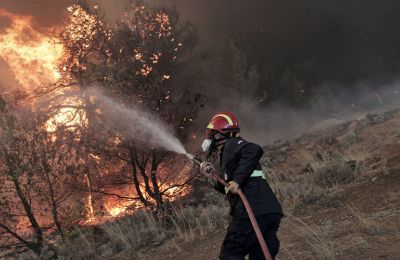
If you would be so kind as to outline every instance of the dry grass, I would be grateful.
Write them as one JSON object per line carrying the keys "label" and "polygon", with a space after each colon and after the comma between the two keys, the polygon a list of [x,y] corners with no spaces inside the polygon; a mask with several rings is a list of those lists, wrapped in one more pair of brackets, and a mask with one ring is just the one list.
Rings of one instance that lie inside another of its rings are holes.
{"label": "dry grass", "polygon": [[315,227],[314,228],[310,226],[298,218],[292,215],[289,215],[289,220],[290,224],[293,228],[293,232],[304,240],[310,247],[316,256],[320,259],[336,259],[335,252],[333,244],[329,241],[323,233],[323,231]]}
{"label": "dry grass", "polygon": [[123,251],[135,250],[141,247],[162,243],[167,238],[168,231],[154,215],[144,211],[142,211],[137,213],[134,217],[129,217],[106,224],[101,227],[105,232],[106,235],[109,239],[114,248],[119,248]]}
{"label": "dry grass", "polygon": [[188,242],[211,233],[225,228],[228,222],[227,215],[228,208],[226,202],[222,201],[223,203],[216,204],[198,208],[188,207],[189,208],[184,208],[176,212],[172,218],[176,235],[174,238],[175,240],[180,241]]}
{"label": "dry grass", "polygon": [[96,243],[94,237],[93,231],[85,229],[75,229],[73,236],[76,237],[72,240],[68,240],[63,244],[58,246],[59,260],[87,259],[96,259],[98,256],[96,248]]}
{"label": "dry grass", "polygon": [[59,246],[60,259],[108,259],[111,257],[121,259],[128,259],[133,256],[140,257],[140,250],[146,247],[164,244],[170,247],[179,248],[178,244],[184,242],[189,242],[204,236],[210,233],[219,231],[225,228],[228,222],[228,205],[221,195],[211,191],[207,204],[197,206],[177,207],[172,211],[168,217],[158,217],[151,212],[143,211],[139,212],[133,216],[126,217],[94,228],[88,228],[77,230],[73,238],[63,245]]}
{"label": "dry grass", "polygon": [[[294,234],[307,244],[318,259],[335,259],[334,245],[321,226],[311,226],[294,216],[297,210],[314,203],[321,198],[339,192],[347,183],[369,180],[373,177],[399,166],[388,165],[394,160],[387,151],[391,144],[384,134],[388,130],[383,126],[369,126],[357,134],[357,139],[340,138],[329,133],[318,136],[321,141],[306,140],[302,142],[292,142],[293,146],[285,151],[287,159],[276,163],[265,160],[264,169],[269,183],[283,205],[285,214],[289,216],[287,225],[291,226]],[[141,248],[162,243],[167,246],[179,249],[179,244],[189,242],[225,228],[228,221],[227,217],[228,205],[219,194],[211,194],[210,202],[194,207],[178,207],[174,209],[168,220],[160,219],[149,213],[145,212],[104,225],[100,227],[104,232],[107,242],[100,245],[92,231],[81,232],[70,246],[74,247],[78,243],[86,254],[80,255],[66,254],[66,259],[104,259],[107,254],[114,256],[131,256],[137,253]],[[342,203],[343,207],[350,213],[355,216],[360,225],[369,231],[374,232],[378,229],[375,221],[352,205]],[[291,259],[295,259],[288,248],[283,246],[283,249]],[[355,169],[346,168],[351,160],[355,162]]]}
{"label": "dry grass", "polygon": [[[275,191],[287,212],[293,213],[297,208],[314,203],[320,198],[328,194],[332,194],[341,190],[343,185],[356,181],[362,181],[373,177],[387,171],[388,157],[380,151],[369,147],[369,143],[356,143],[351,145],[344,145],[342,148],[332,151],[324,147],[305,148],[301,146],[290,153],[289,158],[285,163],[274,163],[268,167],[264,163],[264,168],[271,188]],[[315,154],[319,154],[324,159],[319,159]]]}
{"label": "dry grass", "polygon": [[370,232],[375,233],[379,231],[379,225],[370,217],[369,217],[364,213],[356,207],[353,205],[351,206],[345,203],[341,202],[340,203],[341,205],[353,215],[355,216],[360,224]]}
{"label": "dry grass", "polygon": [[294,212],[299,206],[312,203],[319,199],[323,193],[323,189],[315,184],[312,176],[308,174],[302,175],[296,175],[290,176],[285,174],[281,174],[271,171],[265,170],[267,173],[269,183],[271,187],[277,195],[282,204],[286,212]]}

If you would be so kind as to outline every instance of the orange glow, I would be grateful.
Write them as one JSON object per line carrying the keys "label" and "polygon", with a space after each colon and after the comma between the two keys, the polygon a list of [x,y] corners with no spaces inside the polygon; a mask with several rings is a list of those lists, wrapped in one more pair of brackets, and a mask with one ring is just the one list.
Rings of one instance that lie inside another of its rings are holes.
{"label": "orange glow", "polygon": [[[49,85],[54,84],[61,79],[61,73],[59,69],[66,56],[64,46],[53,37],[62,27],[56,27],[40,32],[34,28],[34,18],[30,16],[21,16],[10,13],[0,8],[0,18],[5,18],[10,20],[10,26],[5,29],[0,35],[0,58],[4,60],[8,65],[20,87],[28,93],[31,93],[40,87],[42,88]],[[60,108],[55,115],[50,118],[46,124],[46,129],[50,132],[54,131],[58,125],[64,125],[68,126],[81,125],[85,122],[85,116],[75,108],[69,108],[67,105],[76,106],[81,103],[79,100],[71,98],[64,98],[62,101],[63,108]],[[57,94],[63,94],[59,90]]]}
{"label": "orange glow", "polygon": [[[35,27],[34,17],[16,15],[0,8],[0,18],[10,19],[10,25],[0,32],[0,58],[7,63],[17,82],[19,88],[31,94],[39,88],[48,87],[59,82],[69,82],[68,72],[78,68],[82,70],[86,69],[80,62],[79,55],[90,50],[97,34],[101,34],[110,39],[111,32],[105,30],[101,21],[97,20],[95,16],[88,13],[78,5],[73,5],[68,8],[68,17],[67,24],[39,31]],[[92,224],[99,223],[109,218],[119,217],[132,212],[142,206],[138,201],[116,199],[112,197],[104,198],[104,209],[105,217],[99,217],[94,207],[92,195],[89,191],[83,200],[86,211],[84,224]],[[74,97],[64,97],[55,104],[61,106],[46,123],[45,128],[50,132],[54,132],[58,125],[64,125],[69,127],[84,126],[88,121],[82,109],[76,107],[83,106],[83,101]],[[164,37],[171,38],[171,43],[175,41],[172,37],[173,32],[168,15],[163,12],[159,12],[145,18],[139,31],[143,34],[145,40],[154,35],[159,38]],[[134,50],[134,60],[140,65],[135,74],[146,77],[155,72],[157,67],[166,55],[156,50],[150,55],[138,48]],[[165,195],[169,197],[168,200],[174,200],[188,193],[190,190],[176,187],[167,189],[175,184],[170,181],[162,185],[161,190],[169,189]],[[129,186],[121,195],[128,197],[132,195],[133,187]],[[69,40],[65,45],[57,40],[53,35],[58,35]],[[69,47],[79,46],[76,56],[70,55]],[[49,97],[62,96],[64,88],[51,93]],[[137,12],[143,12],[144,8],[143,5],[132,13],[130,18],[135,17]],[[90,179],[86,174],[83,181],[90,190]],[[123,142],[116,137],[109,139],[114,145]],[[162,80],[170,80],[174,75],[164,74]],[[101,160],[100,156],[91,154],[92,158],[97,162]],[[183,45],[177,42],[176,52]],[[165,100],[170,99],[170,95],[166,95]],[[145,188],[141,191],[146,194]],[[64,34],[58,34],[62,30]],[[136,19],[131,19],[132,23]],[[154,202],[148,197],[149,201]],[[130,25],[139,26],[134,24]]]}
{"label": "orange glow", "polygon": [[[105,29],[102,21],[97,19],[94,15],[90,14],[86,11],[78,4],[75,4],[68,7],[68,12],[69,16],[68,22],[64,29],[62,36],[63,39],[66,40],[66,48],[73,48],[74,55],[71,56],[70,59],[69,69],[74,69],[78,68],[82,70],[86,69],[85,65],[81,64],[78,57],[81,55],[85,55],[92,47],[94,40],[97,36],[101,34],[110,39],[111,35],[111,32]],[[63,70],[68,70],[68,68],[64,66]]]}
{"label": "orange glow", "polygon": [[87,123],[87,119],[83,109],[73,108],[71,107],[77,107],[82,104],[82,101],[77,98],[67,97],[69,98],[64,98],[62,102],[65,107],[58,109],[57,113],[49,119],[46,123],[46,130],[49,132],[54,132],[57,128],[57,126],[62,125],[67,127],[72,128],[79,126],[85,126]]}
{"label": "orange glow", "polygon": [[33,28],[33,17],[27,16],[17,16],[0,8],[0,17],[10,19],[11,25],[0,34],[0,57],[7,62],[17,81],[26,91],[30,92],[36,87],[52,83],[60,79],[61,76],[58,69],[58,65],[62,59],[64,51],[61,43],[57,43],[51,37],[47,36],[56,31],[56,28],[49,29],[46,34],[39,32]]}
{"label": "orange glow", "polygon": [[113,217],[117,217],[125,215],[127,213],[128,209],[136,209],[140,207],[140,203],[133,201],[129,200],[123,201],[117,201],[110,199],[108,199],[105,203],[105,208],[108,214]]}

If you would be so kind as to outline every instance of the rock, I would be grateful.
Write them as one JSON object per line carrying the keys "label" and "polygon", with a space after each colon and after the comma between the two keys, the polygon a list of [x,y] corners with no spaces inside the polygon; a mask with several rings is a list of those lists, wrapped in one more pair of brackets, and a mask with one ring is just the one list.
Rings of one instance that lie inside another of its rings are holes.
{"label": "rock", "polygon": [[385,116],[383,115],[378,115],[375,119],[374,117],[373,123],[376,124],[382,123],[386,121]]}
{"label": "rock", "polygon": [[377,181],[378,177],[374,177],[370,180],[375,183]]}
{"label": "rock", "polygon": [[354,180],[357,166],[357,161],[355,160],[350,160],[346,162],[345,162],[341,169],[340,170],[341,172],[339,182],[344,183],[348,183]]}
{"label": "rock", "polygon": [[357,120],[358,121],[354,121],[349,124],[345,132],[338,137],[337,136],[337,140],[346,144],[347,145],[349,145],[359,141],[358,135],[359,135],[363,127],[362,123],[361,122]]}
{"label": "rock", "polygon": [[384,114],[383,115],[385,120],[389,120],[394,118],[396,115],[396,114],[400,112],[400,109],[395,109],[393,110],[384,112]]}
{"label": "rock", "polygon": [[371,125],[378,124],[390,119],[391,117],[391,113],[385,114],[387,113],[385,113],[380,115],[378,114],[367,114],[362,122],[367,125]]}

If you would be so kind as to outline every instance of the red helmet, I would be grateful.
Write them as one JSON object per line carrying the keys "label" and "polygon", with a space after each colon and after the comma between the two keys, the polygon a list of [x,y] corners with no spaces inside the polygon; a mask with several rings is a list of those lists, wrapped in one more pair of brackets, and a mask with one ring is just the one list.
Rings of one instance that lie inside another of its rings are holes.
{"label": "red helmet", "polygon": [[221,112],[214,115],[211,120],[207,127],[207,133],[206,131],[207,138],[208,138],[212,131],[212,130],[217,131],[223,134],[230,133],[239,133],[240,129],[238,121],[236,117],[232,113],[228,112]]}

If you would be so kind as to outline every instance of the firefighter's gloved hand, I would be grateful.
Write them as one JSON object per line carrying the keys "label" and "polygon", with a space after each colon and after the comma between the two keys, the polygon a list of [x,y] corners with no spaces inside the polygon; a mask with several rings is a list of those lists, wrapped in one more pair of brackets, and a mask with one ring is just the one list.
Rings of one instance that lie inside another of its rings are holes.
{"label": "firefighter's gloved hand", "polygon": [[230,181],[232,182],[229,182],[229,187],[228,187],[231,192],[231,193],[236,194],[238,194],[239,186],[239,184],[234,181]]}

